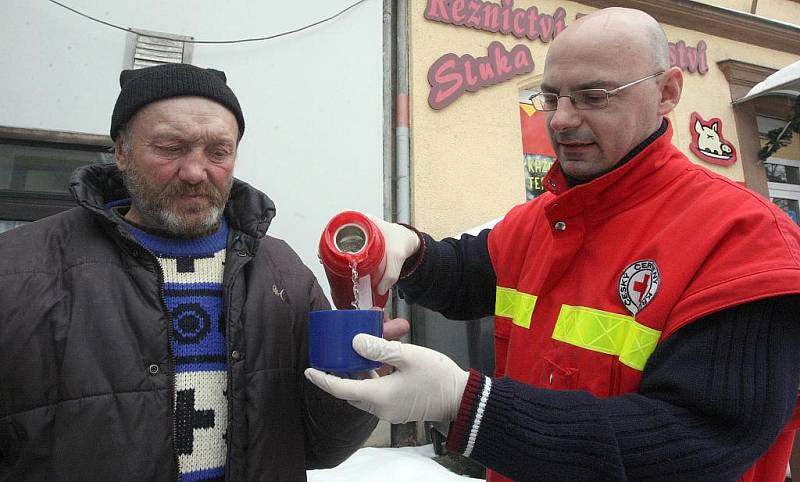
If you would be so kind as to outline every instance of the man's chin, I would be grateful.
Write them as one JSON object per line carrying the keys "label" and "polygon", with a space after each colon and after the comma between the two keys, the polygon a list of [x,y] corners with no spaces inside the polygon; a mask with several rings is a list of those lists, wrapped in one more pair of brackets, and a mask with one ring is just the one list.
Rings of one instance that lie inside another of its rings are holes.
{"label": "man's chin", "polygon": [[561,161],[561,167],[564,173],[573,178],[580,180],[589,180],[600,175],[602,171],[592,161],[576,160],[568,160],[566,161]]}
{"label": "man's chin", "polygon": [[[162,217],[162,227],[171,234],[183,237],[197,237],[210,234],[218,226],[220,216],[207,209],[206,210],[189,212],[171,213]],[[220,213],[221,215],[221,210],[214,210]]]}

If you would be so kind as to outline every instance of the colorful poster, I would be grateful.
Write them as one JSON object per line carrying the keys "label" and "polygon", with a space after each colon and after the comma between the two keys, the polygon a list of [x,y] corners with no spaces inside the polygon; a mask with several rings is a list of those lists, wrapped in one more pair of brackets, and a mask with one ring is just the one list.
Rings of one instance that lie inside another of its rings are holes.
{"label": "colorful poster", "polygon": [[542,182],[544,176],[550,168],[555,160],[555,153],[550,143],[545,124],[545,113],[536,111],[531,105],[519,103],[523,154],[523,163],[525,179],[526,197],[529,200],[545,192]]}

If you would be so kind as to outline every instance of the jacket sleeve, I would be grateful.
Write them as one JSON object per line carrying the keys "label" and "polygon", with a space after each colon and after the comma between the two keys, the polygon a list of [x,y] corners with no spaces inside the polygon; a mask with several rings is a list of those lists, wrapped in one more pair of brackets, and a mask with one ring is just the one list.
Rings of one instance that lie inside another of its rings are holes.
{"label": "jacket sleeve", "polygon": [[496,280],[495,272],[489,255],[488,242],[490,229],[485,229],[476,236],[464,234],[460,239],[448,238],[438,241],[426,234],[420,233],[423,248],[420,254],[421,258],[412,273],[400,280],[398,284],[402,297],[410,303],[418,304],[438,312],[450,319],[469,320],[493,315],[495,306]]}
{"label": "jacket sleeve", "polygon": [[647,362],[638,392],[601,400],[581,391],[555,391],[536,388],[505,378],[491,379],[472,371],[456,421],[451,426],[447,448],[466,455],[494,470],[516,480],[735,480],[770,446],[791,416],[796,402],[800,368],[800,326],[796,315],[800,310],[800,296],[794,295],[757,301],[713,313],[686,326],[662,343]]}
{"label": "jacket sleeve", "polygon": [[[299,374],[301,378],[299,382],[303,392],[305,435],[305,456],[307,469],[329,468],[340,464],[361,447],[377,425],[377,418],[352,406],[346,402],[333,397],[318,388],[306,379],[301,370]],[[330,309],[330,305],[316,280],[313,280],[310,295],[311,305],[309,311]],[[303,346],[301,352],[303,357],[302,366],[308,368],[308,358],[307,337],[303,337]]]}

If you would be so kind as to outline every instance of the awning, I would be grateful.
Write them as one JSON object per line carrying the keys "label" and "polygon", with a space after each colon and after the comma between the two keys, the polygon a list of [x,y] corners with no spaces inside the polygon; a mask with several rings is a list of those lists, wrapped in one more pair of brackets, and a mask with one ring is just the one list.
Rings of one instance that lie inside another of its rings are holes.
{"label": "awning", "polygon": [[756,98],[767,95],[780,95],[794,98],[800,96],[800,60],[794,63],[777,71],[770,75],[763,81],[754,86],[746,95],[734,101],[734,105],[749,101]]}

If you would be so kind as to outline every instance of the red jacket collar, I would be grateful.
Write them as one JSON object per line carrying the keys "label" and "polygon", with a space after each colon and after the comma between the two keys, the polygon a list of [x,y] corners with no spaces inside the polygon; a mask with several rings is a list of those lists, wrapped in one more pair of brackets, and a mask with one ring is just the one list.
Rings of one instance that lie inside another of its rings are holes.
{"label": "red jacket collar", "polygon": [[604,217],[622,211],[648,197],[652,192],[669,182],[686,169],[691,163],[671,142],[673,132],[671,123],[667,121],[667,129],[640,152],[623,165],[587,183],[570,187],[560,168],[560,161],[556,161],[543,179],[544,187],[556,196],[549,204],[554,207],[558,205],[560,216],[581,213]]}

